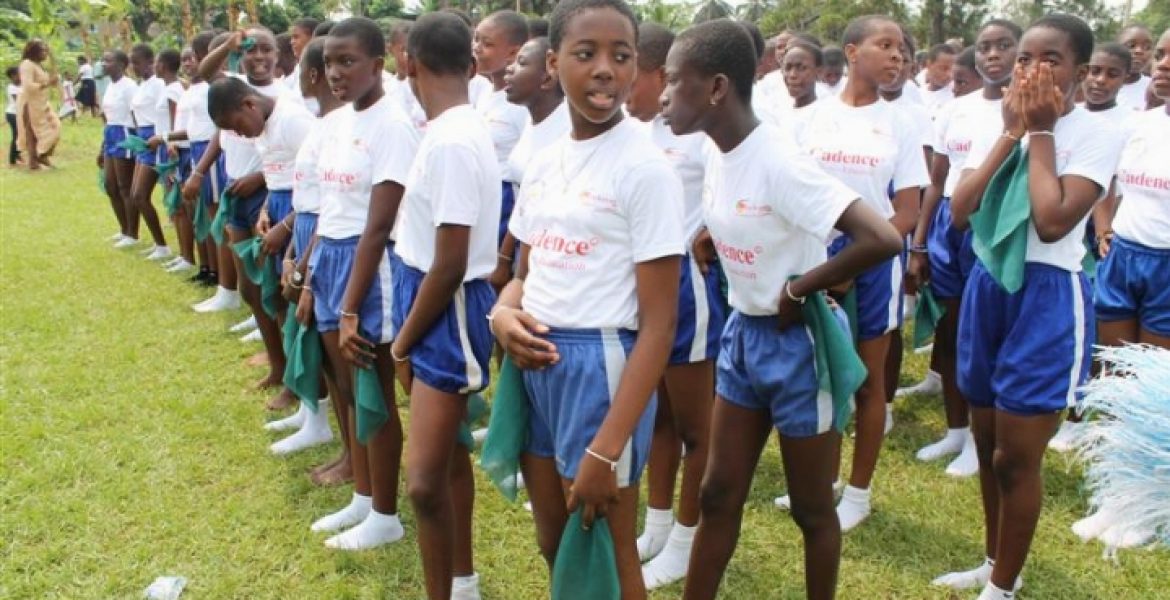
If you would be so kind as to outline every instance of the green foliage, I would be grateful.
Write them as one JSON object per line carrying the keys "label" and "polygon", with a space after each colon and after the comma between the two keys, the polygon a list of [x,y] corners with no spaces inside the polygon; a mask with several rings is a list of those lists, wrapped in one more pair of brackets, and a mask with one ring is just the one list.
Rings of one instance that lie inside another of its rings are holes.
{"label": "green foliage", "polygon": [[806,31],[815,35],[827,44],[838,44],[843,32],[849,21],[858,16],[875,14],[886,15],[899,22],[905,23],[909,21],[906,6],[899,0],[789,0],[766,14],[760,24],[762,31],[767,35],[773,35],[783,30]]}
{"label": "green foliage", "polygon": [[401,0],[365,0],[364,15],[374,20],[401,17],[403,14],[403,4]]}
{"label": "green foliage", "polygon": [[[1060,12],[1075,15],[1085,20],[1093,29],[1097,39],[1106,40],[1114,38],[1120,28],[1119,15],[1103,0],[1032,0],[1028,2],[1014,2],[1008,16],[1023,26],[1046,14]],[[1167,0],[1152,0],[1151,4],[1163,2]]]}
{"label": "green foliage", "polygon": [[662,0],[650,0],[631,5],[640,21],[657,23],[673,30],[678,30],[689,24],[692,18],[691,9],[688,5],[680,3],[669,3]]}
{"label": "green foliage", "polygon": [[700,23],[716,19],[732,17],[734,13],[732,6],[723,0],[705,0],[697,9],[692,19],[693,23]]}
{"label": "green foliage", "polygon": [[1145,25],[1150,29],[1155,39],[1170,28],[1170,0],[1151,0],[1142,11],[1138,12],[1131,18],[1131,22]]}
{"label": "green foliage", "polygon": [[912,27],[915,37],[925,48],[952,38],[961,38],[966,46],[972,44],[980,26],[989,18],[990,9],[989,0],[926,0],[913,22]]}

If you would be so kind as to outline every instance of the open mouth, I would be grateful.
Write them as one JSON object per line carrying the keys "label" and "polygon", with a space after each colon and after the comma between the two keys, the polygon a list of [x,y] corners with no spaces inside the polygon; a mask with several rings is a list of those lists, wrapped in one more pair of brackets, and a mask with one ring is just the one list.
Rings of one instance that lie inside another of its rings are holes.
{"label": "open mouth", "polygon": [[585,97],[588,104],[592,107],[598,110],[607,111],[612,110],[616,105],[616,94],[605,92],[596,91],[594,92],[588,92]]}

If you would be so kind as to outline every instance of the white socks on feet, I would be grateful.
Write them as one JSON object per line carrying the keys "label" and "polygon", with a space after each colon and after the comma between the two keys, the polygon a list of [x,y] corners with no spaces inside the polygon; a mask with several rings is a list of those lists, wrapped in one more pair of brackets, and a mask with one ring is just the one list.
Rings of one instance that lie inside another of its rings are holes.
{"label": "white socks on feet", "polygon": [[1069,421],[1065,420],[1061,425],[1057,432],[1048,444],[1048,448],[1057,452],[1062,453],[1072,451],[1083,432],[1085,427],[1084,423]]}
{"label": "white socks on feet", "polygon": [[[791,510],[791,499],[788,494],[774,498],[774,505],[778,508],[786,511]],[[832,487],[834,496],[838,495],[842,492],[844,485],[839,480],[833,482]]]}
{"label": "white socks on feet", "polygon": [[372,510],[372,497],[360,495],[355,492],[349,505],[339,511],[321,518],[311,525],[311,531],[318,532],[334,532],[361,523]]}
{"label": "white socks on feet", "polygon": [[888,435],[892,429],[894,424],[893,411],[893,403],[886,403],[886,413],[885,418],[883,435]]}
{"label": "white socks on feet", "polygon": [[683,579],[686,575],[693,543],[698,525],[687,527],[676,522],[670,532],[665,545],[661,552],[649,562],[642,566],[642,574],[647,590],[652,590]]}
{"label": "white socks on feet", "polygon": [[404,535],[404,530],[397,515],[387,515],[371,509],[365,519],[358,525],[325,541],[325,545],[330,548],[344,550],[362,550],[374,548],[400,540]]}
{"label": "white socks on feet", "polygon": [[941,375],[936,372],[928,370],[924,380],[912,386],[897,389],[895,393],[895,398],[913,395],[930,395],[942,393],[942,386]]}
{"label": "white socks on feet", "polygon": [[265,431],[287,431],[301,428],[305,420],[308,413],[312,411],[302,402],[297,412],[290,416],[278,420],[267,422],[264,426]]}
{"label": "white socks on feet", "polygon": [[328,404],[326,400],[319,400],[318,405],[318,411],[314,413],[302,402],[297,414],[305,413],[302,424],[299,430],[293,434],[272,444],[270,448],[271,452],[278,456],[285,455],[332,441],[333,436],[329,424],[327,408]]}
{"label": "white socks on feet", "polygon": [[457,576],[452,579],[452,587],[451,600],[481,600],[480,592],[478,587],[479,577],[476,572],[469,576]]}
{"label": "white socks on feet", "polygon": [[842,533],[849,531],[861,523],[869,516],[871,511],[870,498],[870,489],[860,489],[848,484],[844,490],[840,501],[836,509]]}
{"label": "white socks on feet", "polygon": [[645,525],[643,533],[636,541],[640,560],[644,562],[653,558],[661,552],[666,544],[674,521],[671,509],[655,509],[648,506],[646,510]]}
{"label": "white socks on feet", "polygon": [[257,329],[258,324],[254,315],[250,315],[245,319],[229,327],[229,333],[242,333],[248,331]]}
{"label": "white socks on feet", "polygon": [[945,471],[947,475],[955,477],[968,477],[976,475],[979,470],[979,465],[978,456],[973,436],[968,430],[964,437],[964,441],[961,453],[948,465]]}
{"label": "white socks on feet", "polygon": [[957,453],[961,451],[969,429],[967,427],[949,429],[943,439],[922,448],[916,454],[916,458],[920,461],[933,461],[948,455]]}
{"label": "white socks on feet", "polygon": [[[995,562],[992,558],[985,558],[985,562],[975,569],[967,571],[948,573],[933,580],[931,585],[947,587],[957,590],[965,590],[983,588],[990,585],[990,578]],[[1022,577],[1017,577],[1012,593],[1021,589],[1023,582]]]}
{"label": "white socks on feet", "polygon": [[258,329],[254,329],[247,333],[243,336],[238,339],[242,343],[263,342],[262,332]]}
{"label": "white socks on feet", "polygon": [[1015,595],[1014,591],[1003,590],[999,588],[992,583],[988,582],[976,600],[1012,600]]}
{"label": "white socks on feet", "polygon": [[138,244],[138,240],[132,237],[126,236],[122,236],[122,238],[114,243],[112,247],[120,249],[133,246]]}
{"label": "white socks on feet", "polygon": [[210,298],[202,302],[192,305],[192,308],[195,312],[204,313],[238,309],[241,305],[241,299],[238,291],[234,290],[229,290],[221,286],[217,286],[215,294]]}

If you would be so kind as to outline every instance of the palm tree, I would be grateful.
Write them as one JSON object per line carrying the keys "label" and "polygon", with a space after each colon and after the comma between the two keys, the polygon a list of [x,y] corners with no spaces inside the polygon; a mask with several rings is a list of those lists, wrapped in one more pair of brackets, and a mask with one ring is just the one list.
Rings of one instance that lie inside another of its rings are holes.
{"label": "palm tree", "polygon": [[696,24],[712,20],[731,17],[734,13],[733,8],[726,2],[722,0],[706,0],[699,8],[695,14],[692,22]]}

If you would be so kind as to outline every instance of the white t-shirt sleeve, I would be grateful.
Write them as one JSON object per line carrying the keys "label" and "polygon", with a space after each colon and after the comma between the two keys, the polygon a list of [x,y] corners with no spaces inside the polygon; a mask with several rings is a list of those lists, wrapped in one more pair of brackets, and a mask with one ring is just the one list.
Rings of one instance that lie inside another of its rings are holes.
{"label": "white t-shirt sleeve", "polygon": [[773,207],[780,216],[813,237],[828,243],[834,231],[837,221],[850,204],[859,198],[857,194],[835,178],[825,173],[811,156],[797,152],[787,152],[784,160],[782,178],[771,187],[782,192],[774,202]]}
{"label": "white t-shirt sleeve", "polygon": [[184,91],[181,83],[175,82],[168,85],[165,90],[165,95],[166,101],[178,103]]}
{"label": "white t-shirt sleeve", "polygon": [[425,167],[432,175],[430,179],[434,184],[434,193],[431,198],[433,221],[432,225],[436,227],[447,224],[471,226],[477,223],[481,207],[479,203],[480,196],[479,177],[472,175],[480,169],[480,163],[472,147],[458,143],[449,143],[435,147],[428,157]]}
{"label": "white t-shirt sleeve", "polygon": [[915,187],[924,187],[930,184],[929,174],[927,170],[922,147],[922,137],[919,126],[914,125],[905,113],[903,113],[901,131],[899,132],[898,151],[893,177],[894,189],[898,190]]}
{"label": "white t-shirt sleeve", "polygon": [[632,257],[636,264],[667,256],[684,254],[684,236],[682,223],[683,201],[683,188],[678,176],[668,163],[655,161],[635,168],[628,173],[619,184],[619,197],[623,203],[622,208],[629,222]]}
{"label": "white t-shirt sleeve", "polygon": [[526,171],[525,179],[521,183],[516,196],[512,215],[508,224],[508,230],[517,241],[528,244],[529,234],[526,212],[523,208],[527,201],[528,197],[533,191],[532,184],[528,183],[531,179],[532,168]]}
{"label": "white t-shirt sleeve", "polygon": [[293,149],[293,155],[304,144],[315,122],[315,118],[306,110],[291,111],[291,116],[287,120],[282,132],[283,142],[286,147]]}
{"label": "white t-shirt sleeve", "polygon": [[380,136],[379,143],[370,145],[371,185],[377,185],[383,182],[392,181],[405,187],[417,146],[410,143],[403,143],[402,140],[411,140],[418,136],[412,131],[405,129],[408,125],[403,122],[396,120],[388,124],[389,128]]}
{"label": "white t-shirt sleeve", "polygon": [[1098,184],[1104,193],[1108,188],[1116,171],[1124,141],[1117,130],[1103,132],[1097,131],[1090,133],[1084,131],[1077,145],[1070,153],[1068,162],[1060,173],[1061,177],[1071,175],[1081,176]]}

